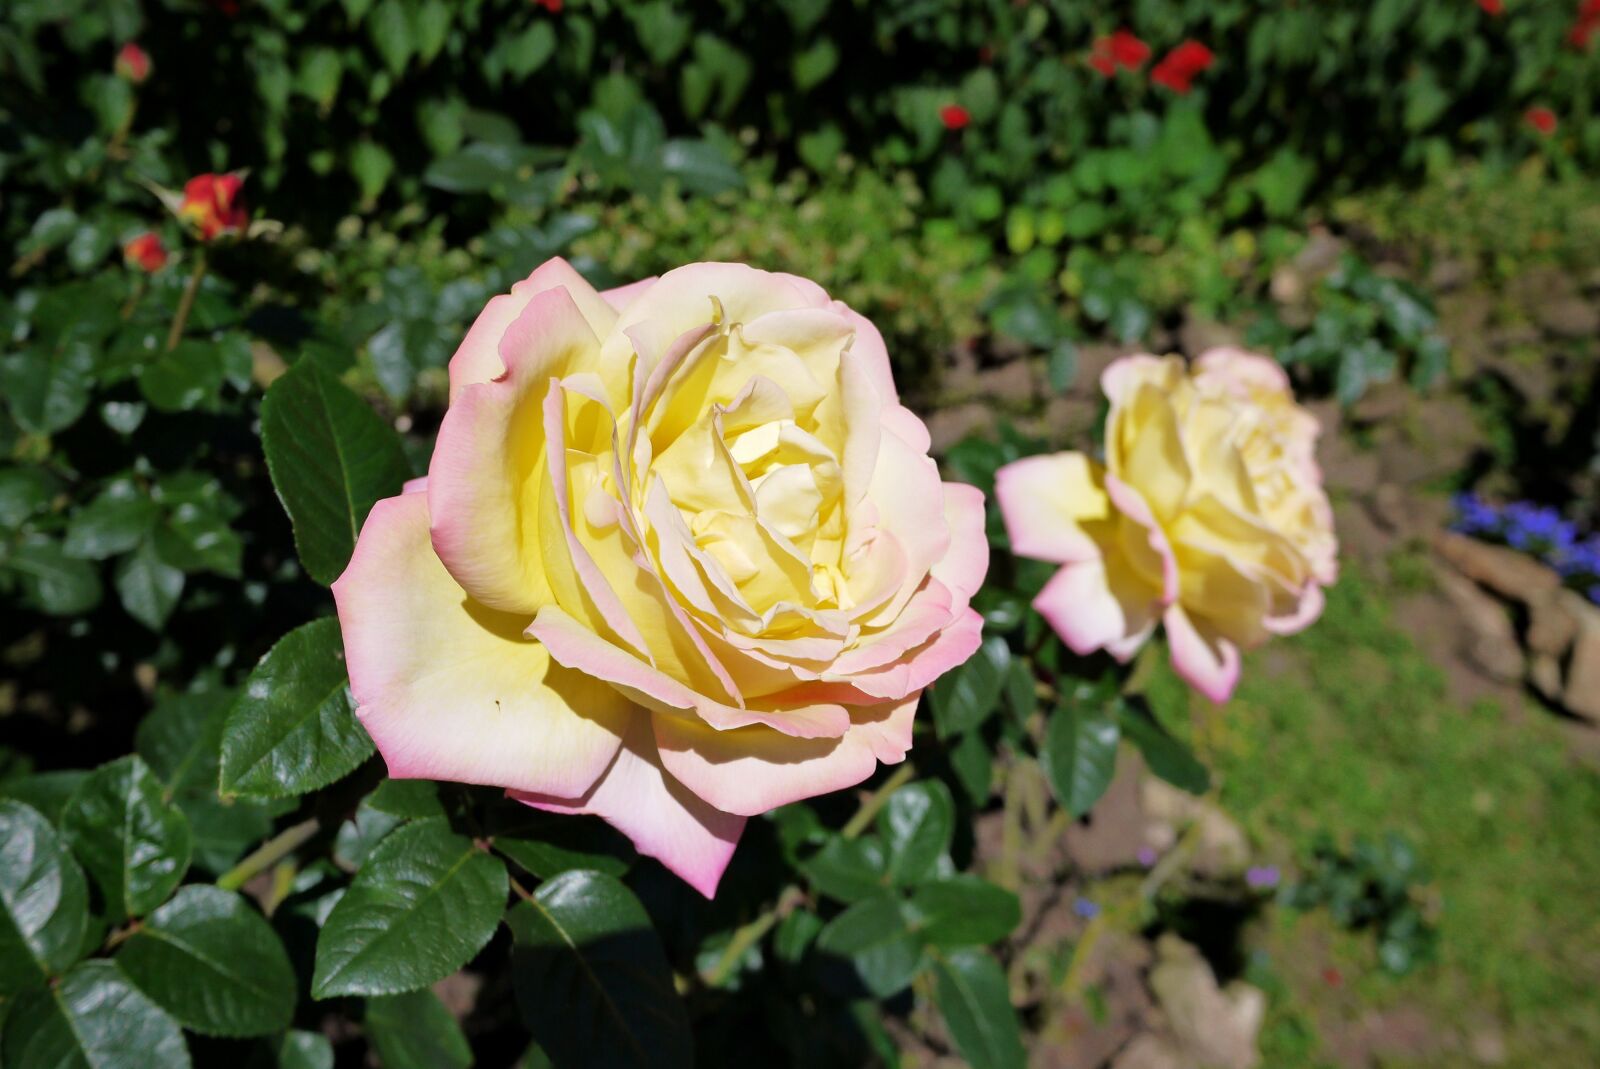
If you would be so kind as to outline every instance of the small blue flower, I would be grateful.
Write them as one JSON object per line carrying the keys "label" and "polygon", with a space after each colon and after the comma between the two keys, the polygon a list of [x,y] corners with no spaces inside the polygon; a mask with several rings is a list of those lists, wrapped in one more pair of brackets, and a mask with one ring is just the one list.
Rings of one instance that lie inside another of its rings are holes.
{"label": "small blue flower", "polygon": [[1079,917],[1085,919],[1091,919],[1097,916],[1101,911],[1100,906],[1089,898],[1079,897],[1073,903],[1073,911]]}

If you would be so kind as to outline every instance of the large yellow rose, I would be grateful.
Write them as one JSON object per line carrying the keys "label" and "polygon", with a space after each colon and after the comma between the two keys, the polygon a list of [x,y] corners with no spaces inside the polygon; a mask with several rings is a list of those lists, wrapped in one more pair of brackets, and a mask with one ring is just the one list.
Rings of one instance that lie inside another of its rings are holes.
{"label": "large yellow rose", "polygon": [[1082,655],[1101,648],[1126,662],[1163,622],[1178,674],[1214,701],[1227,700],[1239,679],[1240,649],[1307,626],[1321,613],[1324,587],[1337,576],[1337,550],[1330,509],[1314,454],[1318,422],[1295,403],[1287,377],[1274,361],[1234,349],[1214,349],[1200,356],[1191,371],[1179,357],[1128,356],[1111,364],[1100,381],[1110,403],[1103,464],[1077,452],[1031,457],[1004,467],[997,476],[996,493],[1015,553],[1063,565],[1033,603],[1072,649]]}
{"label": "large yellow rose", "polygon": [[709,896],[714,890],[747,817],[800,798],[851,786],[907,752],[919,691],[976,650],[982,621],[967,605],[988,566],[981,493],[939,481],[924,424],[899,403],[882,338],[869,322],[806,280],[728,264],[695,264],[623,289],[598,294],[565,261],[553,260],[485,308],[450,365],[451,397],[426,480],[371,510],[348,569],[334,587],[358,712],[394,774],[502,786],[541,809],[598,814]]}

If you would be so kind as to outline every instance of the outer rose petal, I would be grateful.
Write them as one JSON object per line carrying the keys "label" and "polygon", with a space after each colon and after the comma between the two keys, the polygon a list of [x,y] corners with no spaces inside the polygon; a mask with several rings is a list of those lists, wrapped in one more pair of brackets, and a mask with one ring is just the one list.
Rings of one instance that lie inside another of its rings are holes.
{"label": "outer rose petal", "polygon": [[[450,400],[453,404],[465,386],[494,380],[506,370],[499,350],[502,337],[535,295],[559,287],[567,290],[597,337],[604,337],[616,319],[616,312],[567,261],[557,256],[541,265],[526,279],[514,285],[511,292],[492,299],[474,322],[449,364]],[[630,289],[645,284],[636,282]]]}
{"label": "outer rose petal", "polygon": [[1160,592],[1139,578],[1117,555],[1102,560],[1077,562],[1064,565],[1036,596],[1033,605],[1073,651],[1081,656],[1103,648],[1125,663],[1149,636],[1155,623]]}
{"label": "outer rose petal", "polygon": [[639,715],[632,725],[614,762],[590,791],[575,799],[521,791],[511,791],[511,797],[542,810],[600,816],[630,838],[640,853],[657,859],[709,899],[713,896],[742,832],[746,818],[716,810],[664,772],[647,717]]}
{"label": "outer rose petal", "polygon": [[527,510],[537,506],[534,486],[544,448],[540,402],[549,387],[549,379],[597,352],[598,342],[569,291],[562,288],[531,297],[517,321],[505,329],[507,369],[499,380],[472,385],[453,400],[441,425],[429,469],[428,496],[436,551],[454,577],[473,597],[497,609],[532,613],[549,594]]}
{"label": "outer rose petal", "polygon": [[1163,621],[1169,642],[1171,662],[1177,674],[1213,703],[1227,702],[1238,682],[1241,668],[1240,652],[1235,645],[1196,621],[1186,613],[1181,605],[1172,605],[1164,612]]}
{"label": "outer rose petal", "polygon": [[943,487],[945,516],[951,535],[950,546],[945,556],[932,570],[931,575],[951,591],[954,605],[958,608],[967,604],[983,583],[989,563],[989,545],[985,531],[986,515],[983,492],[974,487],[959,483],[945,483]]}
{"label": "outer rose petal", "polygon": [[1083,528],[1083,524],[1107,519],[1111,513],[1100,466],[1079,452],[1033,456],[1005,465],[996,474],[995,492],[1013,551],[1020,556],[1059,564],[1097,559],[1102,553],[1098,543]]}
{"label": "outer rose petal", "polygon": [[869,777],[879,762],[897,763],[911,746],[911,724],[920,691],[897,703],[854,709],[852,728],[840,739],[798,739],[758,726],[723,732],[672,716],[657,714],[651,719],[665,770],[719,810],[754,816],[781,805],[853,786]]}
{"label": "outer rose petal", "polygon": [[430,543],[426,496],[413,493],[377,502],[364,525],[349,567],[333,586],[357,713],[397,778],[432,778],[574,795],[585,792],[612,761],[628,721],[645,715],[609,686],[556,664],[541,645],[520,638],[521,621],[472,603],[437,559]]}

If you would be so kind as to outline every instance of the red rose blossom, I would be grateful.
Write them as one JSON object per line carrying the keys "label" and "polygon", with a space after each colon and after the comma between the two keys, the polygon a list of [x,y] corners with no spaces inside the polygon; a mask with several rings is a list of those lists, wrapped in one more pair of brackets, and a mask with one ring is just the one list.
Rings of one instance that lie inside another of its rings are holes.
{"label": "red rose blossom", "polygon": [[939,114],[941,121],[947,130],[957,131],[966,127],[970,121],[970,114],[966,108],[958,104],[947,104],[940,108]]}
{"label": "red rose blossom", "polygon": [[557,14],[561,12],[563,5],[563,0],[534,0],[536,5],[542,7],[550,13]]}
{"label": "red rose blossom", "polygon": [[1529,108],[1524,115],[1525,122],[1541,135],[1548,136],[1554,133],[1558,125],[1558,119],[1556,115],[1550,108],[1542,106],[1535,106]]}
{"label": "red rose blossom", "polygon": [[1492,16],[1500,16],[1504,11],[1504,4],[1503,0],[1478,0],[1478,4],[1485,13]]}
{"label": "red rose blossom", "polygon": [[239,192],[243,179],[241,175],[233,173],[222,174],[206,173],[190,179],[185,185],[181,203],[177,210],[178,216],[193,225],[203,241],[211,241],[220,236],[241,234],[248,224],[248,214],[239,202]]}
{"label": "red rose blossom", "polygon": [[1600,32],[1600,0],[1587,0],[1581,5],[1576,19],[1567,36],[1568,43],[1578,49],[1587,49],[1592,42],[1597,32]]}
{"label": "red rose blossom", "polygon": [[117,53],[114,68],[118,76],[135,85],[143,84],[149,77],[151,70],[151,62],[148,53],[134,42],[126,42]]}
{"label": "red rose blossom", "polygon": [[1206,46],[1198,41],[1188,40],[1180,44],[1159,61],[1151,72],[1151,80],[1180,94],[1186,94],[1190,91],[1192,80],[1200,73],[1208,69],[1214,63],[1214,53]]}
{"label": "red rose blossom", "polygon": [[158,271],[167,264],[168,254],[159,235],[154,232],[145,232],[129,240],[123,247],[124,262],[149,273]]}

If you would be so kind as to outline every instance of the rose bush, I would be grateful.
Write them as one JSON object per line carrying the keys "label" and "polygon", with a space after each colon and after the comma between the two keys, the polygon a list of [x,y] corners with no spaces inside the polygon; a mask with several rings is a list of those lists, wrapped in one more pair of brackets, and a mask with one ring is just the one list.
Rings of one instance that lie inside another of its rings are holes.
{"label": "rose bush", "polygon": [[557,258],[487,305],[449,365],[451,396],[426,478],[372,508],[346,572],[334,586],[357,711],[394,774],[501,786],[539,809],[600,815],[706,895],[712,895],[748,817],[789,802],[853,785],[907,753],[919,692],[977,649],[982,619],[967,606],[988,567],[982,494],[968,486],[941,483],[923,423],[899,403],[882,338],[869,322],[804,279],[728,264],[696,264],[601,294]]}
{"label": "rose bush", "polygon": [[1329,505],[1314,454],[1319,422],[1295,403],[1286,373],[1268,358],[1233,349],[1213,349],[1198,357],[1191,372],[1180,357],[1127,356],[1108,366],[1100,382],[1109,402],[1103,463],[1076,452],[1030,457],[1009,464],[997,473],[996,493],[1014,553],[1063,565],[1033,603],[1075,653],[1103,649],[1125,662],[1149,639],[1158,621],[1165,627],[1175,671],[1214,702],[1227,700],[1239,679],[1240,650],[1309,625],[1323,609],[1323,588],[1337,576],[1337,548]]}

